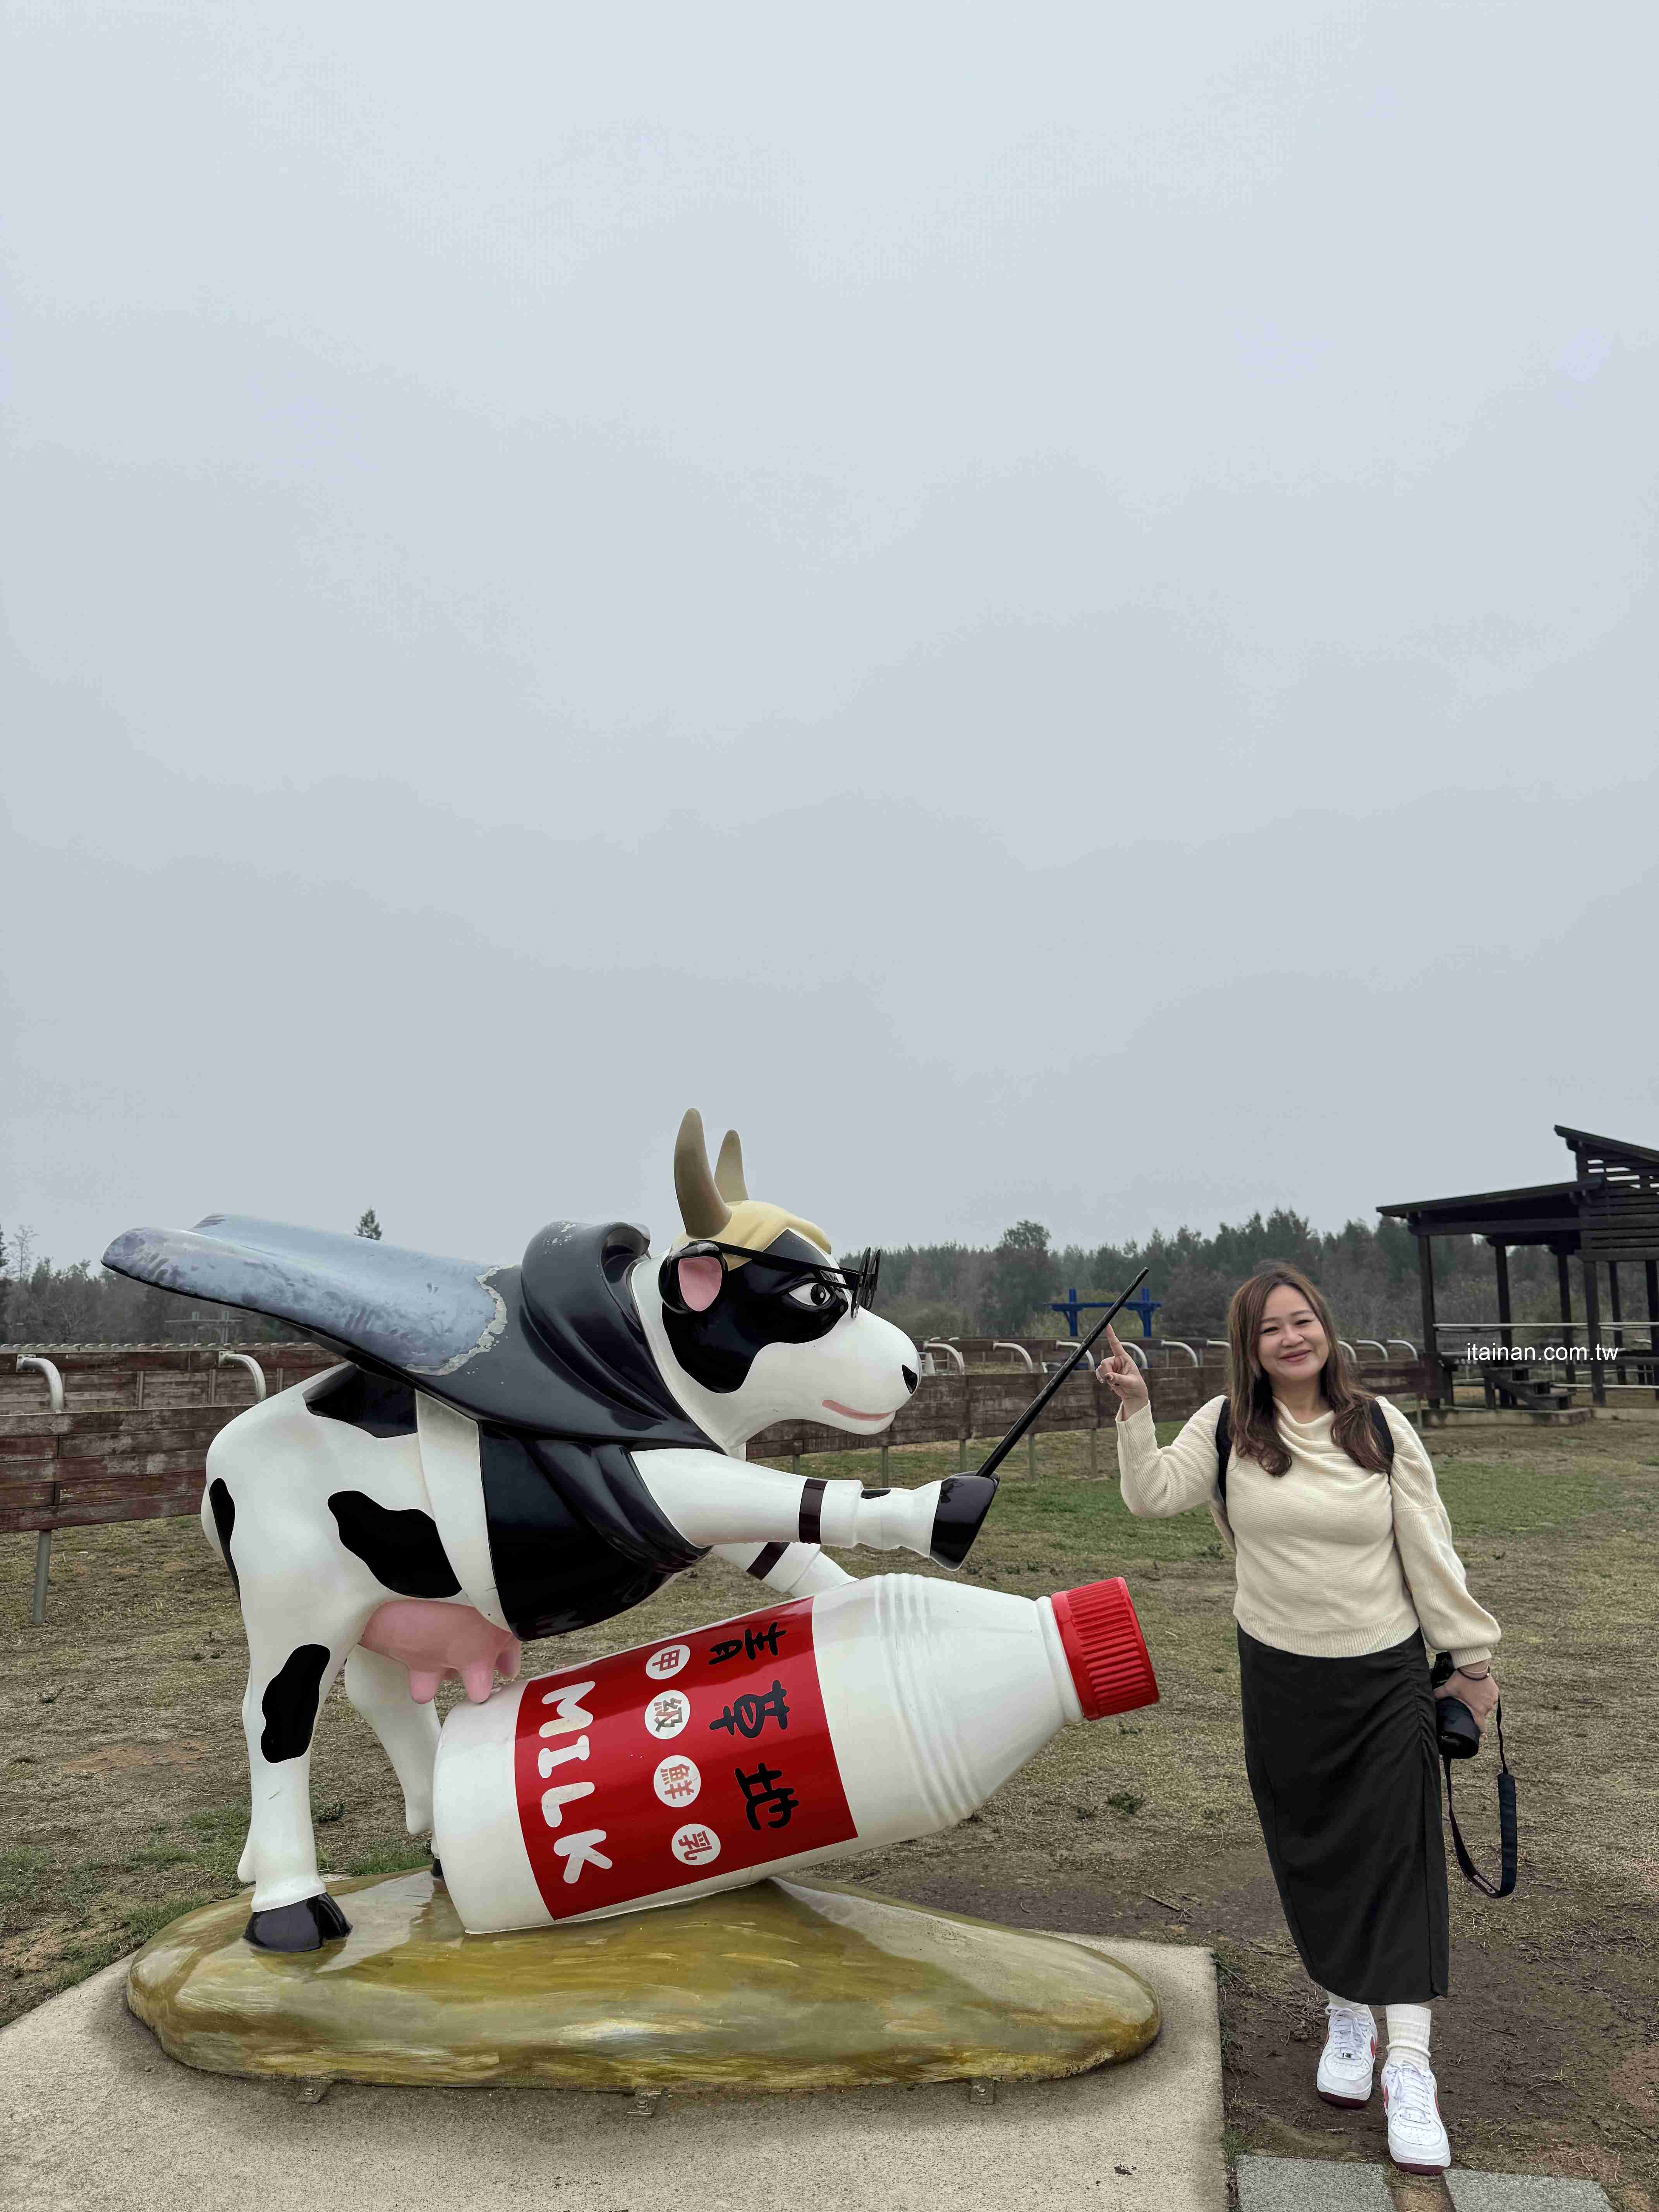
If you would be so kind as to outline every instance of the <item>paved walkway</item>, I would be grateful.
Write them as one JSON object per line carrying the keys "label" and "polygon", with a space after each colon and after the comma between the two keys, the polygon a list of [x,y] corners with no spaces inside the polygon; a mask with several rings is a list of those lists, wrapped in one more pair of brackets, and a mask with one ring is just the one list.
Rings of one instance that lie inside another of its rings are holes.
{"label": "paved walkway", "polygon": [[1139,2060],[1060,2081],[1010,2086],[985,2101],[963,2084],[742,2100],[663,2099],[647,2118],[626,2096],[487,2088],[425,2089],[338,2086],[307,2106],[292,2086],[200,2074],[172,2062],[125,2008],[122,1962],[0,2031],[0,2200],[40,2212],[240,2212],[262,2203],[317,2212],[421,2212],[452,2205],[489,2212],[746,2212],[795,2202],[826,2212],[984,2212],[987,2206],[1109,2208],[1109,2212],[1225,2212],[1219,2044],[1212,1960],[1199,1948],[1079,1937],[1121,1960],[1155,1987],[1164,2016],[1159,2040]]}
{"label": "paved walkway", "polygon": [[1397,2175],[1390,2166],[1246,2155],[1238,2163],[1240,2212],[1400,2212],[1406,2204],[1414,2212],[1437,2205],[1455,2208],[1455,2212],[1611,2212],[1609,2201],[1599,2185],[1584,2179],[1480,2173],[1454,2168],[1441,2182]]}

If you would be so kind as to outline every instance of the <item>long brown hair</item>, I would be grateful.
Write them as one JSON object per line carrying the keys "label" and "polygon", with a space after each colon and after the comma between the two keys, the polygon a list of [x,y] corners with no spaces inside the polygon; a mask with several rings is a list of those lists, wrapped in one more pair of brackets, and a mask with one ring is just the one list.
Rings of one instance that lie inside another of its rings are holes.
{"label": "long brown hair", "polygon": [[1288,1287],[1306,1302],[1326,1336],[1329,1351],[1320,1376],[1320,1389],[1334,1413],[1333,1438],[1358,1466],[1385,1473],[1388,1466],[1370,1419],[1373,1396],[1346,1375],[1334,1318],[1322,1292],[1304,1273],[1287,1263],[1273,1263],[1248,1279],[1233,1294],[1226,1316],[1231,1354],[1230,1400],[1231,1448],[1233,1454],[1255,1461],[1273,1477],[1285,1475],[1291,1458],[1278,1431],[1271,1380],[1261,1365],[1257,1349],[1266,1303],[1276,1287]]}

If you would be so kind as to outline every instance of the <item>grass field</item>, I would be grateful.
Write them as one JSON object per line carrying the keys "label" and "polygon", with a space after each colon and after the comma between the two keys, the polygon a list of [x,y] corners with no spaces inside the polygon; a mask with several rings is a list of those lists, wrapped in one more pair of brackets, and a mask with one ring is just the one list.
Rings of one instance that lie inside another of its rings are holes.
{"label": "grass field", "polygon": [[[1522,1869],[1518,1895],[1497,1905],[1453,1882],[1453,1995],[1436,2009],[1442,2098],[1460,2165],[1595,2178],[1621,2212],[1659,2212],[1659,1707],[1652,1666],[1659,1552],[1659,1408],[1630,1407],[1577,1430],[1474,1429],[1431,1439],[1473,1589],[1503,1622],[1506,1737],[1519,1778]],[[1030,1595],[1114,1572],[1127,1575],[1158,1673],[1163,1702],[1142,1714],[1065,1731],[978,1815],[952,1832],[855,1860],[836,1872],[896,1895],[1024,1925],[1151,1936],[1211,1945],[1220,1966],[1231,2144],[1280,2154],[1377,2159],[1381,2119],[1328,2110],[1311,2090],[1322,2011],[1285,1935],[1243,1777],[1229,1563],[1207,1514],[1145,1522],[1126,1514],[1114,1480],[1088,1480],[1083,1438],[1045,1438],[1034,1483],[1018,1455],[969,1566],[972,1579]],[[26,1626],[33,1539],[0,1538],[0,1632],[8,1672],[0,1716],[0,2021],[124,1954],[190,1905],[231,1893],[246,1820],[240,1624],[228,1581],[192,1520],[68,1532],[57,1538],[47,1627]],[[336,1689],[319,1723],[313,1788],[325,1868],[355,1874],[423,1863],[424,1850],[402,1834],[400,1796],[382,1753]],[[708,1561],[620,1622],[527,1652],[533,1670],[749,1608],[756,1585]],[[1460,1817],[1479,1858],[1496,1856],[1489,1752],[1459,1790]],[[892,1480],[920,1482],[957,1465],[954,1449],[893,1453]],[[854,1571],[932,1571],[902,1555],[853,1554]],[[875,1454],[813,1460],[814,1473],[873,1474]]]}

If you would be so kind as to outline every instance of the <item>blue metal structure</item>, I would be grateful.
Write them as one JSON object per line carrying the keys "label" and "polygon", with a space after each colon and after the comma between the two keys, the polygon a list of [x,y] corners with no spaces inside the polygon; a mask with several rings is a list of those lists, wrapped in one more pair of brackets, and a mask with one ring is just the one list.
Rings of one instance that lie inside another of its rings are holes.
{"label": "blue metal structure", "polygon": [[[1112,1303],[1105,1300],[1079,1300],[1076,1287],[1068,1290],[1066,1300],[1049,1303],[1049,1310],[1066,1316],[1070,1337],[1078,1337],[1078,1318],[1080,1312],[1106,1308]],[[1139,1297],[1123,1301],[1124,1310],[1135,1312],[1141,1320],[1143,1340],[1150,1340],[1152,1334],[1152,1318],[1163,1302],[1152,1299],[1146,1288],[1142,1288]]]}

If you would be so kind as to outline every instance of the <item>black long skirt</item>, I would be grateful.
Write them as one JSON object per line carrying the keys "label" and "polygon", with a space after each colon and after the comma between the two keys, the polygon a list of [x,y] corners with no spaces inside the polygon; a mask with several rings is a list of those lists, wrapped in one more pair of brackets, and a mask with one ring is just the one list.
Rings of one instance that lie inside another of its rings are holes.
{"label": "black long skirt", "polygon": [[1240,1629],[1238,1640],[1247,1773],[1288,1928],[1307,1971],[1328,1992],[1369,2004],[1425,2002],[1448,1991],[1449,1916],[1433,1697],[1421,1638],[1418,1634],[1380,1653],[1340,1658],[1304,1656],[1261,1644]]}

